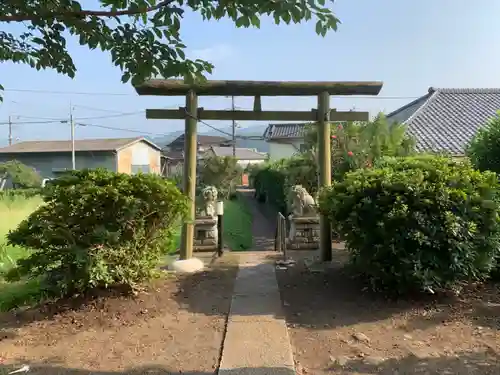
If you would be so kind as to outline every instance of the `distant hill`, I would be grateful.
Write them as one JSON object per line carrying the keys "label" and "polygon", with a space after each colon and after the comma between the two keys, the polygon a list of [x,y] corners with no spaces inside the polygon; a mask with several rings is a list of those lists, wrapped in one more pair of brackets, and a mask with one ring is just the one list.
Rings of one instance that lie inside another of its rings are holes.
{"label": "distant hill", "polygon": [[[257,140],[237,139],[236,143],[237,147],[246,148],[254,148],[261,152],[269,152],[269,146],[267,142],[263,140]],[[255,126],[239,129],[238,128],[235,135],[248,136],[262,136],[267,126],[268,125],[261,125],[259,126]],[[157,137],[152,139],[153,142],[162,147],[166,146],[179,136],[185,132],[183,131],[175,131],[163,137]],[[201,132],[198,134],[207,135],[223,135],[223,134],[214,130],[207,132]],[[222,131],[231,134],[231,128],[223,128]]]}

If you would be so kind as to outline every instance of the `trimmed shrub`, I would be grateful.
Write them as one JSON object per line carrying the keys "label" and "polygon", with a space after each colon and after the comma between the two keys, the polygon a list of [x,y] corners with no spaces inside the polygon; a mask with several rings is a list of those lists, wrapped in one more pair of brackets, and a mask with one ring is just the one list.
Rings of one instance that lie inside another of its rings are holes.
{"label": "trimmed shrub", "polygon": [[44,203],[15,229],[8,234],[8,243],[31,248],[35,250],[28,258],[20,260],[15,268],[8,275],[11,280],[24,276],[35,278],[42,277],[48,292],[57,296],[65,296],[83,293],[93,288],[117,285],[132,286],[153,276],[161,256],[167,253],[173,236],[172,231],[187,209],[187,200],[173,183],[151,174],[125,175],[97,169],[91,170],[75,171],[56,180],[44,191]]}
{"label": "trimmed shrub", "polygon": [[[499,113],[493,118],[488,121],[485,127],[481,128],[476,134],[467,148],[467,155],[474,166],[476,168],[482,171],[490,170],[498,174],[500,173],[500,110]],[[497,267],[492,273],[492,277],[496,280],[500,280],[500,253],[497,259]]]}
{"label": "trimmed shrub", "polygon": [[287,208],[286,201],[286,194],[285,190],[288,183],[288,176],[284,167],[284,160],[279,162],[270,164],[260,169],[256,170],[255,174],[251,176],[255,190],[256,198],[259,202],[265,202],[271,205],[280,212],[285,213]]}
{"label": "trimmed shrub", "polygon": [[18,161],[12,160],[4,163],[0,163],[0,181],[2,178],[6,178],[10,179],[15,189],[16,188],[24,189],[37,188],[41,187],[42,180],[39,174],[33,168],[29,167]]}
{"label": "trimmed shrub", "polygon": [[373,289],[399,295],[415,291],[447,289],[470,280],[481,280],[487,277],[494,266],[499,247],[499,225],[497,195],[498,182],[496,174],[489,172],[481,173],[466,163],[457,163],[447,157],[393,158],[385,160],[383,168],[365,169],[347,174],[342,182],[337,182],[320,193],[320,210],[329,216],[335,228],[345,240],[353,268],[359,276],[368,281]]}
{"label": "trimmed shrub", "polygon": [[218,191],[218,196],[223,199],[228,199],[231,193],[235,191],[237,185],[241,184],[241,178],[243,170],[234,157],[222,157],[212,156],[204,159],[199,171],[199,187],[202,188],[205,186],[215,186]]}
{"label": "trimmed shrub", "polygon": [[288,196],[290,187],[294,185],[301,185],[308,190],[309,193],[313,195],[317,193],[317,181],[318,181],[314,156],[312,153],[307,153],[288,159],[284,159],[252,170],[250,177],[252,184],[256,191],[256,198],[261,202],[267,202],[280,212],[286,214],[288,210]]}
{"label": "trimmed shrub", "polygon": [[482,171],[489,170],[500,174],[500,118],[498,116],[489,120],[485,127],[481,128],[475,135],[467,149],[467,155],[476,168]]}

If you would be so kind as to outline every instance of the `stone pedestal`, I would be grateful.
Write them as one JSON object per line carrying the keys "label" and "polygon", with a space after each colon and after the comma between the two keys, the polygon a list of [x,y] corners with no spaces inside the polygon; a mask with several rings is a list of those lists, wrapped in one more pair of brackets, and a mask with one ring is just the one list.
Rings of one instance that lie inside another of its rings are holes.
{"label": "stone pedestal", "polygon": [[295,226],[295,232],[293,237],[289,239],[288,244],[288,249],[293,250],[317,250],[319,247],[319,240],[320,232],[319,217],[291,217],[291,226]]}
{"label": "stone pedestal", "polygon": [[204,217],[199,217],[195,219],[194,242],[194,251],[216,251],[218,248],[218,240],[217,223],[217,219],[209,216]]}

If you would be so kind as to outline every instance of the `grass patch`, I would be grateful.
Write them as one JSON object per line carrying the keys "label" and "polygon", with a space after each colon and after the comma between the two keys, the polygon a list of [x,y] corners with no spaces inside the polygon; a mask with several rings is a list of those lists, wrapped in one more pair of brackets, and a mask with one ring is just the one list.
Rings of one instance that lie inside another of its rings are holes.
{"label": "grass patch", "polygon": [[0,217],[9,219],[0,221],[0,274],[2,274],[10,269],[18,259],[26,257],[29,254],[29,250],[22,247],[8,245],[7,242],[6,236],[10,230],[16,228],[18,224],[33,212],[42,202],[40,198],[36,197],[30,198],[17,197],[3,197],[0,201]]}
{"label": "grass patch", "polygon": [[15,266],[17,260],[29,256],[30,250],[22,247],[9,245],[8,246],[6,236],[10,230],[16,228],[18,224],[33,212],[42,202],[41,198],[37,197],[27,198],[20,196],[3,196],[0,200],[0,217],[9,219],[0,221],[0,310],[5,311],[13,308],[36,303],[42,298],[39,281],[26,279],[17,282],[9,283],[4,280],[3,275]]}
{"label": "grass patch", "polygon": [[173,238],[169,248],[168,254],[170,255],[176,253],[176,251],[180,248],[181,236],[182,227],[180,224],[175,231],[173,233]]}
{"label": "grass patch", "polygon": [[237,198],[232,200],[228,200],[224,202],[224,215],[223,220],[224,242],[232,251],[242,251],[251,249],[253,245],[252,226],[252,216],[249,209],[244,201],[237,195]]}
{"label": "grass patch", "polygon": [[31,306],[36,304],[45,299],[39,280],[30,279],[22,280],[21,281],[8,283],[0,280],[0,311],[8,311],[15,308],[25,306]]}

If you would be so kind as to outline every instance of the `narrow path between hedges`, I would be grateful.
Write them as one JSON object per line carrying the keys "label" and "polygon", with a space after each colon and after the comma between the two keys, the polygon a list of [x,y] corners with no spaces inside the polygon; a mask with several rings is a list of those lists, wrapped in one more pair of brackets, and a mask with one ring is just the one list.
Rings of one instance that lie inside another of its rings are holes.
{"label": "narrow path between hedges", "polygon": [[253,252],[239,253],[239,270],[236,278],[227,325],[220,366],[218,374],[229,375],[295,375],[293,355],[283,310],[281,299],[276,277],[274,261],[276,255],[274,251],[275,216],[264,214],[265,207],[261,207],[253,197],[253,190],[242,188],[237,191],[245,201],[253,217],[252,230],[254,241]]}
{"label": "narrow path between hedges", "polygon": [[237,190],[240,195],[246,204],[252,216],[252,226],[251,230],[253,235],[253,251],[269,251],[274,250],[274,240],[276,221],[276,213],[273,214],[273,210],[258,202],[254,198],[254,189],[251,189],[244,187]]}

